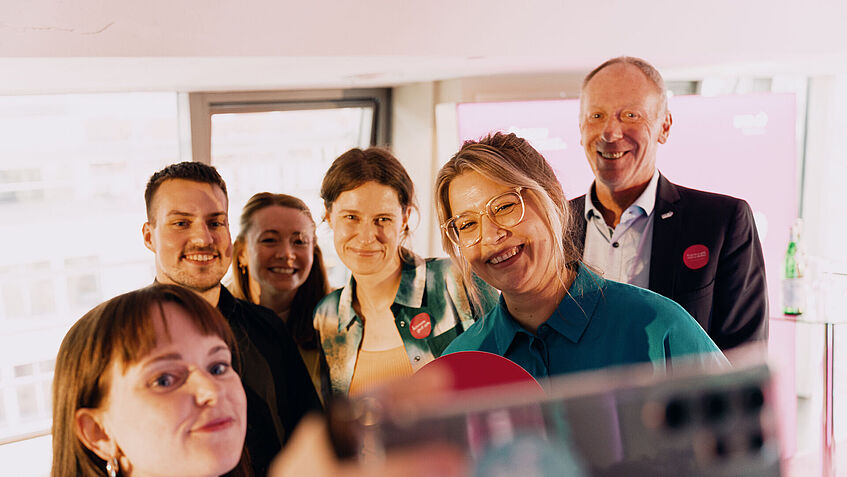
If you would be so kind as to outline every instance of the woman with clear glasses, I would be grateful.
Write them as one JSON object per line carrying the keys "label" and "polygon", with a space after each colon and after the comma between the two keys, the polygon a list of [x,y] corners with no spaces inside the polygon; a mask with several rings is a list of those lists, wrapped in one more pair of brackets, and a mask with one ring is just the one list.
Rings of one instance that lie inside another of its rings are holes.
{"label": "woman with clear glasses", "polygon": [[317,335],[312,324],[312,315],[317,303],[330,291],[320,248],[316,243],[315,224],[309,209],[303,201],[290,195],[261,192],[252,196],[244,206],[240,219],[240,231],[233,244],[233,280],[230,288],[234,296],[266,307],[274,311],[285,323],[298,347],[316,390],[321,396],[321,369]]}
{"label": "woman with clear glasses", "polygon": [[496,133],[477,141],[468,141],[440,170],[436,183],[436,207],[442,227],[443,246],[467,278],[473,273],[501,292],[498,306],[451,343],[445,353],[469,350],[487,351],[504,356],[522,366],[536,378],[630,363],[651,362],[657,371],[668,369],[674,359],[687,354],[705,364],[725,365],[726,360],[712,341],[691,316],[676,303],[650,291],[604,279],[581,263],[570,238],[567,201],[551,167],[529,143],[513,134]]}
{"label": "woman with clear glasses", "polygon": [[[451,341],[495,304],[496,291],[484,284],[468,287],[473,278],[469,273],[463,278],[447,259],[422,259],[403,246],[409,235],[409,217],[415,207],[414,188],[411,179],[399,161],[387,151],[379,148],[353,149],[338,157],[328,170],[321,187],[321,195],[326,207],[326,220],[333,231],[335,247],[339,257],[351,272],[348,284],[324,298],[316,310],[314,321],[326,359],[333,394],[357,394],[378,384],[410,374],[440,355]],[[466,291],[475,288],[474,307]]]}

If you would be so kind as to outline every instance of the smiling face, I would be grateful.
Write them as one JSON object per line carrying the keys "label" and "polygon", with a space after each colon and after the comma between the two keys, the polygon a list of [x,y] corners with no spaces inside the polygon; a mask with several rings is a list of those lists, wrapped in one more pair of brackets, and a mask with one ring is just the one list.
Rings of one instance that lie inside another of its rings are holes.
{"label": "smiling face", "polygon": [[580,121],[581,143],[596,179],[597,186],[613,192],[630,190],[646,185],[654,174],[657,146],[666,142],[672,120],[659,89],[635,66],[623,63],[617,63],[604,68],[595,75],[582,90],[580,104]]}
{"label": "smiling face", "polygon": [[144,224],[143,235],[145,246],[156,254],[156,278],[159,283],[180,285],[202,293],[218,286],[231,263],[232,247],[227,218],[227,199],[223,191],[216,185],[180,179],[170,179],[161,184],[154,196],[151,209],[151,221]]}
{"label": "smiling face", "polygon": [[241,263],[247,263],[251,279],[258,283],[263,298],[278,293],[296,292],[308,277],[314,260],[315,227],[311,219],[303,211],[281,206],[269,206],[256,211],[252,218],[250,228],[246,236],[246,246],[240,258]]}
{"label": "smiling face", "polygon": [[[558,283],[554,267],[553,252],[550,233],[531,192],[523,190],[525,209],[523,220],[518,224],[509,228],[496,226],[486,215],[480,218],[481,240],[471,247],[459,247],[459,251],[468,262],[473,272],[489,284],[503,292],[504,296],[540,293],[552,284]],[[515,188],[495,182],[473,170],[456,176],[449,184],[449,208],[455,215],[482,210],[491,198]]]}
{"label": "smiling face", "polygon": [[388,275],[395,272],[400,266],[399,245],[408,220],[408,210],[404,210],[400,204],[397,192],[391,187],[374,182],[368,182],[358,187],[341,193],[333,203],[328,215],[328,222],[333,231],[335,248],[341,259],[354,276],[381,274]]}
{"label": "smiling face", "polygon": [[94,414],[107,435],[102,445],[116,449],[112,455],[121,455],[121,469],[134,477],[152,475],[217,476],[226,473],[238,463],[242,452],[246,429],[246,397],[239,377],[231,367],[231,353],[224,341],[216,335],[202,335],[189,320],[183,308],[175,303],[164,303],[163,307],[167,328],[166,332],[156,306],[152,311],[157,340],[155,348],[137,362],[125,368],[115,360],[109,372],[111,379],[105,404],[90,412]]}

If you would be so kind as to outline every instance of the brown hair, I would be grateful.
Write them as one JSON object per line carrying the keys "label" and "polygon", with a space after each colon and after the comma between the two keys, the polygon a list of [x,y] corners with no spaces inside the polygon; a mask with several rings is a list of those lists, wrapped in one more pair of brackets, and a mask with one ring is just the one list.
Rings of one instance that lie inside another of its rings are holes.
{"label": "brown hair", "polygon": [[152,215],[152,205],[155,194],[163,182],[172,179],[181,179],[201,183],[211,184],[220,187],[224,195],[228,200],[226,185],[223,179],[214,167],[209,165],[198,162],[188,162],[188,161],[170,165],[153,174],[148,181],[145,191],[145,202],[148,222],[152,222],[154,218]]}
{"label": "brown hair", "polygon": [[[317,335],[312,323],[312,314],[318,303],[330,290],[321,250],[313,236],[314,247],[312,267],[306,280],[297,290],[293,299],[287,325],[296,343],[304,349],[315,349],[317,345]],[[278,206],[301,211],[315,225],[309,207],[300,199],[291,195],[262,192],[254,195],[249,199],[242,210],[240,221],[240,231],[233,244],[233,269],[232,292],[235,297],[259,304],[258,298],[252,295],[249,282],[249,264],[241,262],[239,257],[246,246],[247,233],[253,226],[253,218],[258,211],[271,206]]]}
{"label": "brown hair", "polygon": [[[167,323],[164,319],[163,303],[176,303],[184,309],[189,320],[202,334],[219,336],[228,346],[237,360],[235,339],[224,317],[202,297],[180,286],[157,284],[118,296],[99,305],[87,313],[74,324],[63,340],[57,356],[53,384],[53,422],[52,431],[53,455],[51,476],[56,477],[68,476],[105,477],[105,462],[82,444],[75,432],[75,413],[80,408],[97,408],[107,402],[111,367],[116,359],[124,371],[156,347],[156,335],[153,321],[158,317],[152,310],[157,307],[167,334]],[[232,475],[245,475],[247,458],[245,453]]]}
{"label": "brown hair", "polygon": [[[386,149],[377,147],[372,147],[364,150],[357,148],[352,149],[339,156],[332,164],[323,179],[320,192],[326,211],[326,215],[330,213],[333,204],[341,193],[354,189],[368,182],[374,182],[393,188],[397,194],[399,203],[404,212],[417,210],[413,182],[400,161]],[[409,255],[403,247],[402,242],[399,251],[401,259],[408,259]],[[408,222],[403,232],[402,240],[407,240],[410,234]]]}
{"label": "brown hair", "polygon": [[[469,171],[474,171],[493,181],[512,187],[523,186],[535,204],[539,206],[553,244],[559,243],[561,247],[554,247],[552,265],[562,283],[568,283],[570,274],[568,264],[580,259],[569,233],[570,217],[568,207],[562,188],[549,164],[527,141],[513,134],[497,132],[476,141],[467,141],[457,153],[442,167],[437,176],[435,188],[436,205],[439,221],[443,225],[453,214],[450,207],[449,194],[450,183],[458,176]],[[443,248],[462,271],[465,283],[472,284],[470,264],[463,258],[460,248],[451,241],[442,227],[441,234]],[[470,291],[474,301],[478,303],[478,291],[473,286]]]}

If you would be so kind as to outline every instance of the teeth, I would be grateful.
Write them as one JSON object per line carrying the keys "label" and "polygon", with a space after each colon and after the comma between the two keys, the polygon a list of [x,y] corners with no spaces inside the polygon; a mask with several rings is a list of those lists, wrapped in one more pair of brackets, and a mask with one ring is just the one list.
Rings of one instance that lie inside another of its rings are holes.
{"label": "teeth", "polygon": [[493,257],[488,261],[493,264],[497,264],[502,262],[514,256],[518,253],[519,249],[518,247],[514,247],[501,254]]}
{"label": "teeth", "polygon": [[210,261],[214,259],[215,257],[214,255],[200,254],[193,254],[191,255],[186,255],[186,258],[193,261]]}
{"label": "teeth", "polygon": [[601,152],[600,155],[605,158],[608,159],[618,159],[623,156],[626,152],[625,151],[623,152],[616,152],[612,153],[608,152]]}
{"label": "teeth", "polygon": [[291,268],[285,268],[273,267],[269,270],[275,273],[288,274],[293,274],[295,273],[295,269]]}

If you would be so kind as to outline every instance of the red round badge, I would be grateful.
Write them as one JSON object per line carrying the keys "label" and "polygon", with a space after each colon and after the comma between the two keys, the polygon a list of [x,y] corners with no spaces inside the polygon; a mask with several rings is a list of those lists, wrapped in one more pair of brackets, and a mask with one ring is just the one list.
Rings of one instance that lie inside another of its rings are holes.
{"label": "red round badge", "polygon": [[410,331],[413,337],[417,339],[423,339],[429,336],[432,330],[431,317],[426,313],[420,313],[411,320],[410,327]]}
{"label": "red round badge", "polygon": [[696,244],[688,247],[683,253],[683,263],[690,269],[695,270],[703,267],[709,262],[709,249],[704,245],[700,244]]}

